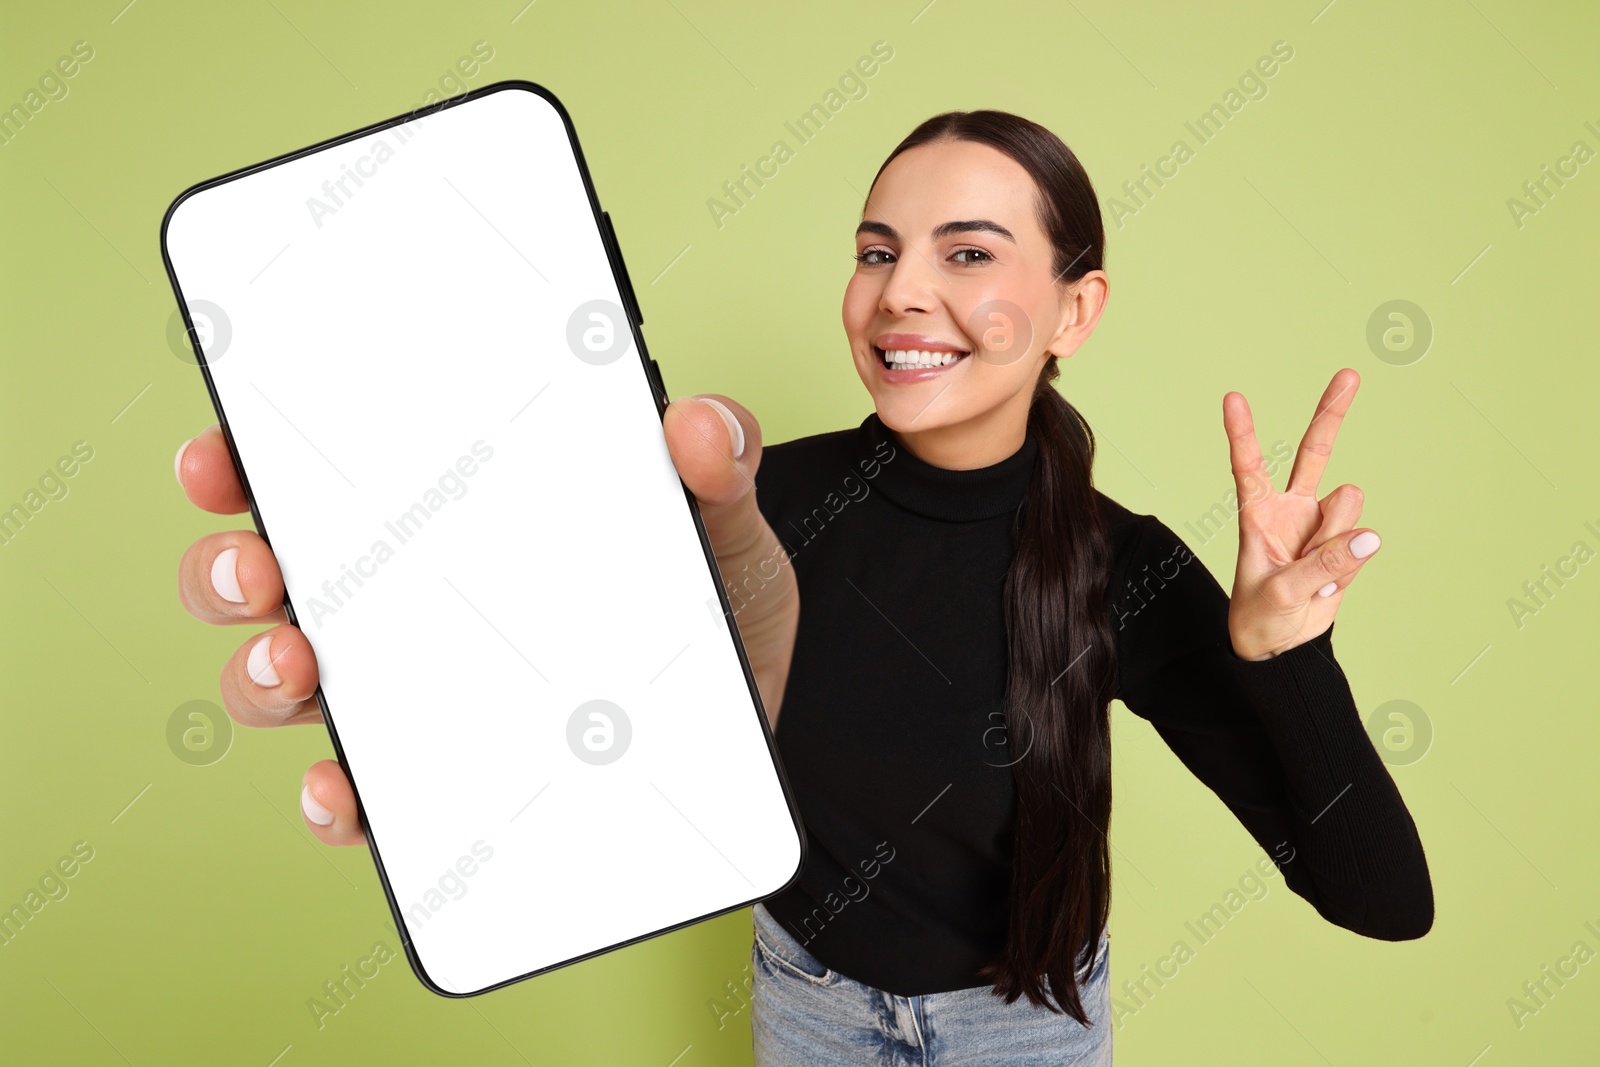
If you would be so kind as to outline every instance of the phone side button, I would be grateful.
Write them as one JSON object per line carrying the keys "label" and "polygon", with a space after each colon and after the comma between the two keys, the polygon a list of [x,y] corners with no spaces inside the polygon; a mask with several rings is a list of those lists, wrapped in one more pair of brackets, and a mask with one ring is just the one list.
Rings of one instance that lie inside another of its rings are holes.
{"label": "phone side button", "polygon": [[608,212],[602,211],[602,218],[607,232],[606,236],[615,255],[618,266],[620,287],[628,311],[636,325],[642,327],[643,323],[642,312],[620,246],[613,223]]}
{"label": "phone side button", "polygon": [[650,367],[656,386],[665,402],[670,403],[670,397],[664,382],[664,378],[658,361],[651,357],[650,362]]}

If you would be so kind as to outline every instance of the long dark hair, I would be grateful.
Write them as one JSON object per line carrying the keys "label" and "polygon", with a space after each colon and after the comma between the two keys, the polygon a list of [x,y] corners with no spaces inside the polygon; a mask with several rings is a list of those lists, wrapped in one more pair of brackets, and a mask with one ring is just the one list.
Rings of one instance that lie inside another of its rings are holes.
{"label": "long dark hair", "polygon": [[[1034,1004],[1065,1011],[1083,1025],[1090,1025],[1078,993],[1078,970],[1087,979],[1109,911],[1110,863],[1108,834],[1112,799],[1109,703],[1115,692],[1118,657],[1105,599],[1113,554],[1092,481],[1095,440],[1090,426],[1051,384],[1059,377],[1058,357],[1051,355],[1037,378],[1027,423],[1038,443],[1038,460],[1013,526],[1014,554],[1003,586],[1009,655],[1004,714],[1011,748],[1028,747],[1012,766],[1018,799],[1007,939],[1003,957],[979,972],[1009,1004],[1025,993]],[[1070,148],[1046,128],[1008,112],[982,110],[939,114],[922,123],[893,150],[878,173],[902,152],[929,142],[963,140],[990,145],[1019,163],[1035,179],[1039,219],[1054,248],[1055,281],[1068,284],[1103,266],[1105,233],[1096,195],[1086,172]]]}

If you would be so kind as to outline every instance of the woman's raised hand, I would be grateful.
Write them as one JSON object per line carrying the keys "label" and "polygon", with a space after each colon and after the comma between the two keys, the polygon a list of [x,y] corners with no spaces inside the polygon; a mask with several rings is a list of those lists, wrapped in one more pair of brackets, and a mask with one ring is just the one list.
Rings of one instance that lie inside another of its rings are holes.
{"label": "woman's raised hand", "polygon": [[1345,589],[1380,544],[1376,532],[1357,527],[1365,496],[1354,484],[1345,483],[1318,500],[1317,490],[1339,428],[1361,382],[1355,369],[1343,368],[1333,376],[1301,441],[1286,489],[1275,490],[1256,439],[1249,405],[1241,393],[1228,392],[1222,402],[1239,505],[1239,551],[1228,627],[1236,655],[1247,660],[1265,660],[1318,636],[1330,628]]}
{"label": "woman's raised hand", "polygon": [[[736,617],[770,720],[775,727],[798,621],[798,590],[777,539],[755,505],[753,478],[761,455],[760,426],[750,412],[724,396],[676,399],[665,413],[663,428],[676,469],[701,506],[703,519],[722,573],[736,575],[781,559],[780,572],[739,608]],[[227,713],[241,725],[265,727],[323,722],[315,696],[319,675],[315,654],[303,632],[286,621],[282,574],[271,548],[253,530],[235,530],[202,536],[185,551],[179,566],[179,597],[186,610],[203,621],[218,625],[272,625],[265,633],[252,635],[233,652],[221,672],[220,689]],[[214,425],[181,447],[175,461],[176,474],[192,504],[216,514],[244,514],[249,508],[219,427]],[[351,785],[335,760],[315,762],[303,778],[302,808],[307,824],[320,840],[333,846],[365,842]]]}

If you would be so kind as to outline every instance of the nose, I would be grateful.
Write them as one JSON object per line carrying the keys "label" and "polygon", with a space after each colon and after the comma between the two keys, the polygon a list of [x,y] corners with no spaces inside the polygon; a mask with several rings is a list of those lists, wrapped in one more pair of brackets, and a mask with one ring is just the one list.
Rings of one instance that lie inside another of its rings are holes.
{"label": "nose", "polygon": [[923,251],[914,247],[907,247],[897,259],[885,283],[880,299],[880,310],[890,317],[902,317],[912,312],[930,312],[937,305],[939,284],[943,277],[942,273]]}

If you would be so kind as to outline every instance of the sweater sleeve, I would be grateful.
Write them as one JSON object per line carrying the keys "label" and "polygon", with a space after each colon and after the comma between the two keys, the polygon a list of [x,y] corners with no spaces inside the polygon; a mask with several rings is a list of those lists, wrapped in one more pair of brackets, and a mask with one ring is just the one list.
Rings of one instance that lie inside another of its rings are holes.
{"label": "sweater sleeve", "polygon": [[1133,713],[1148,721],[1187,768],[1217,795],[1278,866],[1288,886],[1332,923],[1367,937],[1396,941],[1422,937],[1433,925],[1433,892],[1424,852],[1411,815],[1366,732],[1347,680],[1332,651],[1332,629],[1265,661],[1247,661],[1235,655],[1227,625],[1229,597],[1180,537],[1153,516],[1144,517],[1108,594],[1119,657],[1118,696]]}

